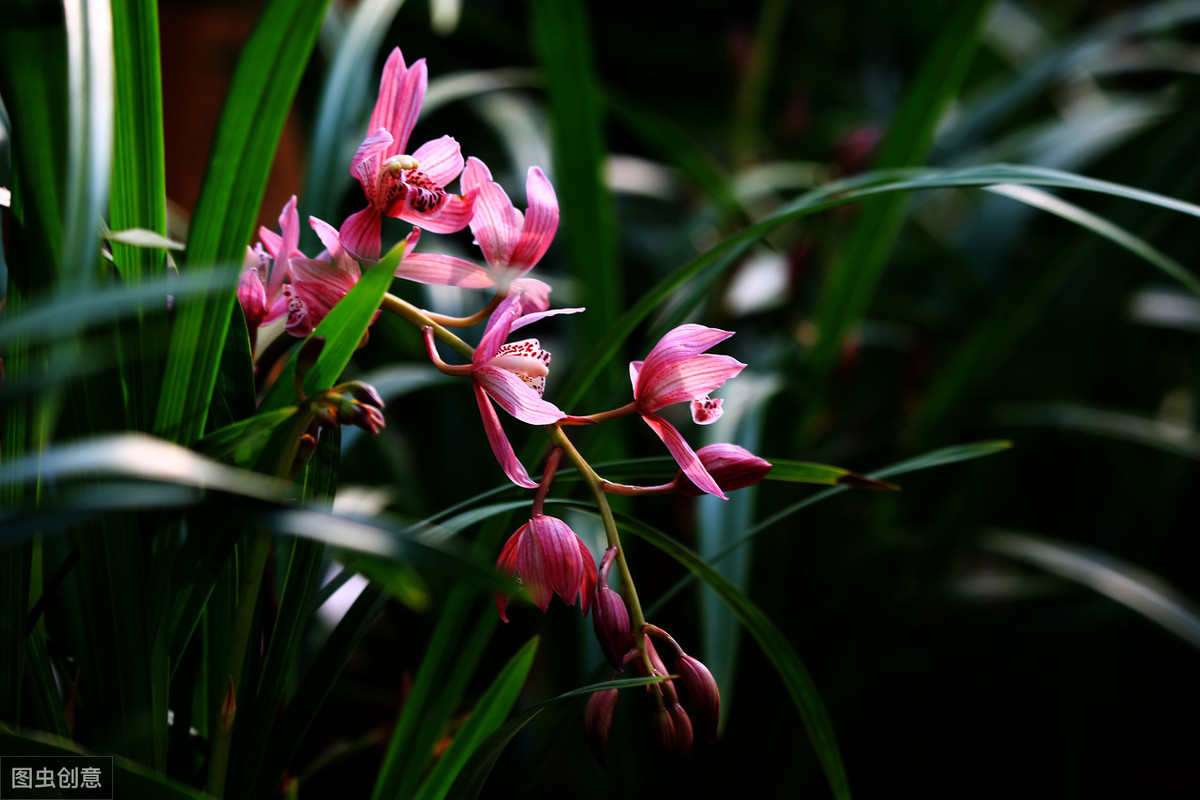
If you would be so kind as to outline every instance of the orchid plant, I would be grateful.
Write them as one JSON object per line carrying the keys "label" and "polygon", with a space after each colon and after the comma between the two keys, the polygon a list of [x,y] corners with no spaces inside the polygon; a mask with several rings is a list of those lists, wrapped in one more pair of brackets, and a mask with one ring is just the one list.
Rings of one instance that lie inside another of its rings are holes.
{"label": "orchid plant", "polygon": [[[427,85],[425,60],[408,67],[398,47],[387,58],[367,137],[356,154],[351,171],[363,187],[369,206],[347,218],[337,230],[317,218],[309,220],[327,249],[314,260],[299,253],[295,197],[280,214],[280,234],[262,229],[258,246],[249,251],[238,294],[251,335],[287,311],[286,334],[307,337],[360,278],[359,263],[375,262],[380,254],[381,216],[394,216],[414,224],[394,275],[415,282],[491,290],[493,296],[478,312],[463,318],[448,318],[388,293],[381,308],[420,329],[432,364],[445,375],[470,378],[488,443],[506,477],[518,487],[536,490],[531,517],[505,544],[496,563],[499,571],[518,581],[535,606],[545,612],[554,593],[587,615],[594,606],[596,636],[615,671],[633,663],[636,675],[666,680],[648,687],[657,704],[655,729],[664,751],[681,760],[691,752],[695,730],[649,637],[664,637],[704,680],[685,679],[709,740],[715,736],[720,692],[704,666],[683,652],[667,633],[646,620],[607,497],[609,493],[629,495],[698,491],[727,500],[726,491],[754,484],[768,473],[771,464],[730,443],[694,451],[677,428],[656,411],[686,401],[697,424],[715,423],[722,414],[721,400],[709,396],[746,367],[730,356],[707,353],[734,333],[695,324],[680,325],[663,336],[642,360],[629,363],[633,400],[617,409],[588,414],[570,415],[544,398],[552,355],[534,338],[509,341],[514,332],[552,316],[584,312],[583,308],[549,308],[550,286],[527,275],[550,247],[558,226],[559,208],[553,187],[540,166],[529,167],[526,185],[527,210],[519,210],[482,161],[472,156],[464,164],[457,141],[447,136],[404,155]],[[658,487],[631,486],[605,480],[568,438],[568,427],[599,424],[636,414],[657,434],[679,466],[681,479]],[[586,543],[562,520],[545,514],[543,505],[564,455],[590,485],[608,543],[604,562],[599,568]],[[518,458],[494,406],[523,423],[542,427],[550,447],[539,482],[534,480]],[[413,250],[424,233],[446,234],[469,226],[487,267],[454,256]],[[587,714],[589,742],[601,760],[611,720],[611,703],[606,714]],[[471,326],[487,316],[479,342],[473,347],[452,331]],[[438,353],[439,341],[471,359],[469,364],[449,365]],[[608,588],[607,575],[615,562],[623,594]],[[497,593],[498,615],[507,622],[508,592]],[[463,195],[449,194],[446,187],[462,173]]]}

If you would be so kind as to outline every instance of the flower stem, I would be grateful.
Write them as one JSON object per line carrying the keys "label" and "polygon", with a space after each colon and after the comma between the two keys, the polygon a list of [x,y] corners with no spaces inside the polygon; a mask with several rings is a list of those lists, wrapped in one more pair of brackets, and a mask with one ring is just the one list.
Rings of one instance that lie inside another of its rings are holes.
{"label": "flower stem", "polygon": [[400,298],[389,293],[384,295],[381,308],[397,315],[419,329],[426,327],[432,328],[435,336],[467,359],[471,358],[475,349],[446,328],[424,311]]}
{"label": "flower stem", "polygon": [[[560,427],[556,424],[546,427],[550,440],[565,453],[584,477],[592,491],[604,525],[608,547],[616,547],[616,563],[624,591],[624,596],[631,618],[631,629],[640,630],[646,621],[619,537],[614,517],[603,486],[605,482],[573,445]],[[644,646],[640,637],[635,644],[639,649]]]}

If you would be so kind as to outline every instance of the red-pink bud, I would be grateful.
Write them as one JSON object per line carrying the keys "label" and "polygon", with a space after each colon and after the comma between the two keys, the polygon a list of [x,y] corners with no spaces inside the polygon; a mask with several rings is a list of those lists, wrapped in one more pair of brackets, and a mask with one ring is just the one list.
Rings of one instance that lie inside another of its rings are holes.
{"label": "red-pink bud", "polygon": [[674,757],[676,750],[676,741],[675,726],[671,715],[665,705],[659,704],[655,710],[653,720],[656,739],[661,750]]}
{"label": "red-pink bud", "polygon": [[601,766],[606,768],[607,741],[618,696],[618,690],[611,689],[593,693],[587,703],[584,716],[584,731],[588,746],[594,757]]}
{"label": "red-pink bud", "polygon": [[623,671],[622,665],[623,657],[633,645],[633,636],[631,632],[629,616],[624,602],[619,594],[606,586],[602,586],[596,596],[592,612],[595,633],[602,650],[610,664],[619,671]]}
{"label": "red-pink bud", "polygon": [[[696,451],[704,467],[722,490],[727,492],[746,487],[759,483],[773,467],[769,462],[734,444],[720,443],[705,446]],[[704,493],[680,470],[673,483],[677,492],[686,496],[698,496]]]}
{"label": "red-pink bud", "polygon": [[669,706],[667,710],[673,724],[674,732],[674,739],[672,748],[670,752],[679,763],[686,761],[691,752],[693,744],[693,727],[688,715],[681,705],[677,703]]}
{"label": "red-pink bud", "polygon": [[675,671],[679,676],[680,683],[685,687],[693,705],[696,718],[696,733],[702,741],[710,743],[715,740],[720,712],[720,699],[718,686],[710,671],[702,662],[686,654],[681,654],[676,658]]}

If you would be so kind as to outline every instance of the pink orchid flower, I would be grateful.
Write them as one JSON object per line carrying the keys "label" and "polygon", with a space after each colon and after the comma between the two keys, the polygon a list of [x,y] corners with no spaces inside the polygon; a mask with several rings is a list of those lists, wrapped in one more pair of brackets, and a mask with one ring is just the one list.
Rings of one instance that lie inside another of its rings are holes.
{"label": "pink orchid flower", "polygon": [[[558,594],[568,605],[573,605],[578,595],[582,614],[587,616],[597,585],[597,570],[591,553],[584,542],[562,520],[536,513],[531,519],[511,536],[503,548],[497,564],[499,570],[510,577],[517,575],[533,603],[544,613],[547,609],[554,593]],[[508,622],[506,611],[509,597],[507,593],[496,592],[497,609],[502,620]]]}
{"label": "pink orchid flower", "polygon": [[360,183],[368,204],[366,208],[348,217],[340,228],[341,243],[359,261],[373,261],[379,258],[382,217],[387,216],[403,219],[435,233],[452,233],[466,227],[471,217],[474,198],[471,192],[461,196],[448,193],[444,187],[457,178],[463,169],[464,163],[459,144],[451,137],[445,136],[422,145],[410,155],[405,153],[427,86],[427,70],[423,58],[408,68],[400,51],[397,47],[391,53],[384,67],[377,101],[370,119],[367,136],[358,149],[352,162],[351,173]]}
{"label": "pink orchid flower", "polygon": [[502,187],[494,181],[488,167],[479,159],[470,157],[462,176],[463,189],[468,193],[476,192],[470,228],[487,264],[486,269],[466,260],[447,255],[418,253],[408,258],[396,272],[396,276],[423,283],[478,288],[494,287],[502,294],[522,294],[526,298],[524,306],[527,310],[539,311],[548,309],[550,287],[538,280],[524,277],[544,255],[556,233],[559,221],[559,209],[554,189],[540,168],[530,167],[526,181],[527,211],[523,214],[515,206]]}
{"label": "pink orchid flower", "polygon": [[[291,259],[291,282],[281,288],[287,312],[286,331],[296,337],[307,337],[332,309],[362,277],[359,265],[342,244],[337,231],[329,224],[315,217],[310,217],[310,224],[326,249],[313,260],[298,254]],[[406,241],[406,249],[411,249],[420,234],[415,228]]]}
{"label": "pink orchid flower", "polygon": [[527,339],[510,343],[506,341],[512,331],[548,316],[581,312],[582,308],[548,310],[523,315],[520,297],[511,294],[496,309],[490,318],[468,369],[474,383],[474,390],[488,440],[506,475],[517,485],[532,489],[537,486],[518,459],[501,425],[493,405],[493,401],[510,414],[523,422],[536,425],[551,424],[569,417],[555,405],[542,399],[551,356],[549,352],[542,350],[537,339]]}
{"label": "pink orchid flower", "polygon": [[287,310],[287,302],[280,296],[286,279],[291,275],[291,259],[301,255],[298,249],[299,235],[299,222],[294,195],[285,206],[279,218],[280,235],[262,226],[259,232],[260,243],[252,249],[248,247],[243,272],[236,292],[251,332],[281,317]]}
{"label": "pink orchid flower", "polygon": [[709,393],[739,373],[746,365],[728,356],[703,353],[734,334],[730,332],[694,324],[685,324],[670,331],[653,347],[644,361],[631,362],[630,369],[636,407],[643,419],[665,444],[687,478],[702,491],[727,499],[719,485],[709,473],[701,459],[671,424],[653,412],[672,404],[690,400],[693,420],[698,424],[712,424],[722,415],[721,401],[708,397]]}

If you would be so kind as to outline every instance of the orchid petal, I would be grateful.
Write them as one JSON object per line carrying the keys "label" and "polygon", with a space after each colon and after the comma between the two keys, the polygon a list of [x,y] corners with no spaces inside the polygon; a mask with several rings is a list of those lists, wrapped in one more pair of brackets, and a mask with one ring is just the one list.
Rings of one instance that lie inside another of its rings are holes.
{"label": "orchid petal", "polygon": [[642,413],[642,418],[663,442],[684,473],[696,487],[707,493],[712,494],[723,499],[728,499],[716,482],[706,470],[701,460],[684,439],[677,429],[664,419],[654,414]]}
{"label": "orchid petal", "polygon": [[[586,310],[583,306],[574,308],[552,309],[525,314],[515,319],[509,329],[510,332],[526,326],[532,323],[548,317],[563,314],[569,314],[580,313]],[[523,304],[519,304],[517,307],[523,309]]]}
{"label": "orchid petal", "polygon": [[359,182],[369,203],[376,204],[379,187],[379,174],[388,149],[393,144],[393,137],[386,129],[374,129],[358,147],[352,160],[350,172]]}
{"label": "orchid petal", "polygon": [[382,217],[379,211],[372,206],[368,207],[350,216],[343,222],[338,234],[341,245],[358,261],[371,262],[378,260],[380,254]]}
{"label": "orchid petal", "polygon": [[583,566],[581,583],[579,585],[580,602],[581,611],[584,616],[588,614],[597,590],[598,578],[594,557],[590,550],[580,537],[575,536]]}
{"label": "orchid petal", "polygon": [[509,266],[509,255],[522,230],[523,218],[501,186],[490,181],[479,185],[473,216],[470,223],[470,228],[489,265],[498,270],[503,270]]}
{"label": "orchid petal", "polygon": [[418,169],[439,187],[443,187],[455,180],[463,170],[464,164],[459,143],[451,136],[446,135],[425,143],[412,154],[418,165]]}
{"label": "orchid petal", "polygon": [[517,570],[532,601],[544,612],[548,607],[552,593],[556,593],[569,605],[573,605],[580,590],[584,569],[579,550],[579,538],[564,521],[553,517],[537,514],[530,522],[530,528],[517,550]]}
{"label": "orchid petal", "polygon": [[410,203],[405,202],[398,211],[388,214],[419,226],[429,232],[443,234],[457,232],[468,226],[473,213],[474,193],[463,196],[449,194],[436,210],[429,213],[419,211],[411,207]]}
{"label": "orchid petal", "polygon": [[507,412],[518,419],[529,424],[540,425],[552,424],[564,418],[566,414],[553,404],[542,399],[535,390],[526,383],[515,373],[497,366],[485,366],[474,370],[472,374],[477,386],[482,386],[489,396]]}
{"label": "orchid petal", "polygon": [[379,92],[369,123],[369,130],[387,129],[394,138],[394,145],[385,157],[402,153],[415,126],[427,87],[427,68],[424,59],[420,59],[408,68],[399,48],[394,48],[387,59],[382,73]]}
{"label": "orchid petal", "polygon": [[310,225],[324,246],[331,262],[340,270],[358,276],[358,266],[354,262],[353,256],[342,245],[338,230],[328,223],[313,216],[309,216]]}
{"label": "orchid petal", "polygon": [[252,332],[261,324],[267,312],[267,298],[257,268],[252,266],[243,271],[237,289],[237,296],[247,322],[248,329]]}
{"label": "orchid petal", "polygon": [[530,269],[540,260],[552,242],[559,224],[559,207],[553,187],[540,168],[532,166],[528,172],[526,186],[528,208],[524,216],[524,223],[518,240],[511,244],[507,263],[514,268]]}
{"label": "orchid petal", "polygon": [[493,311],[486,324],[484,333],[472,357],[472,363],[479,368],[484,365],[495,356],[507,338],[512,328],[513,322],[519,317],[521,310],[520,300],[517,296],[509,295],[503,299]]}
{"label": "orchid petal", "polygon": [[465,168],[462,175],[462,186],[464,193],[479,188],[482,184],[493,181],[492,175],[486,164],[476,157],[472,156],[467,159]]}
{"label": "orchid petal", "polygon": [[640,372],[635,393],[640,409],[644,411],[654,411],[665,406],[680,402],[689,401],[706,395],[742,371],[746,365],[729,356],[702,353],[673,362],[662,359],[652,366],[649,357]]}
{"label": "orchid petal", "polygon": [[494,285],[492,275],[485,269],[467,260],[443,254],[414,253],[404,257],[395,272],[394,276],[425,284],[456,286],[468,288],[487,288]]}
{"label": "orchid petal", "polygon": [[506,476],[515,484],[524,488],[536,489],[538,484],[531,480],[527,472],[518,459],[501,425],[498,417],[488,395],[479,383],[475,381],[474,389],[481,416],[489,443]]}
{"label": "orchid petal", "polygon": [[549,285],[539,280],[531,278],[520,278],[513,281],[510,287],[510,293],[520,296],[521,302],[521,308],[523,312],[539,312],[548,310],[550,304],[549,295],[552,289]]}
{"label": "orchid petal", "polygon": [[[503,547],[496,566],[498,571],[511,578],[516,572],[516,554],[521,539],[529,529],[529,524],[527,523],[508,539]],[[502,622],[508,622],[506,611],[509,597],[507,592],[495,591],[495,598],[497,609]]]}

